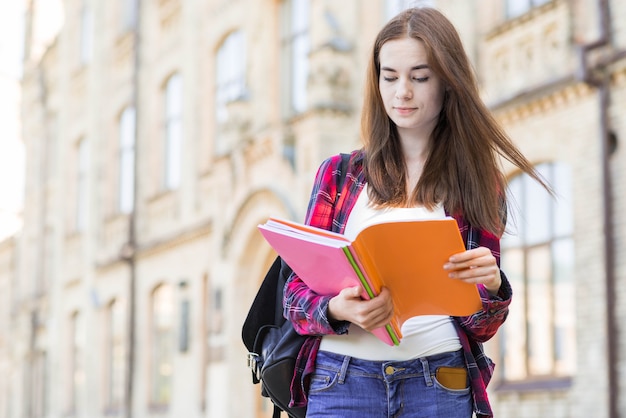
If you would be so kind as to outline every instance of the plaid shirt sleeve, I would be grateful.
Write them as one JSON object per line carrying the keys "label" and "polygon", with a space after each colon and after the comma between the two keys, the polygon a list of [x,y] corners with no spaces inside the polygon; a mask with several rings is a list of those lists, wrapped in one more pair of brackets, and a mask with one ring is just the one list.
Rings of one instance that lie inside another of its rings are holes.
{"label": "plaid shirt sleeve", "polygon": [[[348,322],[330,323],[327,317],[327,307],[331,296],[320,296],[313,291],[293,272],[286,284],[283,303],[284,307],[284,316],[292,322],[296,331],[302,335],[313,335],[342,334],[348,331]],[[340,174],[340,168],[341,157],[337,155],[324,161],[319,168],[315,179],[305,220],[306,224],[329,230],[341,229],[333,226],[334,210],[334,203],[337,196],[337,181]]]}
{"label": "plaid shirt sleeve", "polygon": [[[490,295],[483,285],[479,283],[478,288],[482,303],[483,309],[470,316],[455,318],[469,338],[477,342],[481,343],[486,341],[493,337],[508,315],[508,308],[511,302],[512,292],[511,286],[503,272],[501,272],[502,283],[498,294],[494,296]],[[489,233],[472,227],[461,217],[456,217],[463,238],[466,244],[467,249],[472,249],[480,247],[484,247],[489,248],[496,259],[498,266],[500,266],[500,242],[499,237]]]}
{"label": "plaid shirt sleeve", "polygon": [[[505,320],[508,314],[508,307],[511,302],[512,289],[505,275],[501,272],[502,282],[499,292],[494,296],[490,295],[483,285],[477,285],[484,308],[471,316],[461,317],[454,317],[459,337],[463,350],[470,378],[475,413],[478,418],[489,418],[493,416],[486,388],[492,376],[495,366],[493,362],[484,353],[482,342],[489,340],[496,332]],[[499,238],[493,235],[469,226],[462,217],[456,217],[459,228],[468,250],[482,246],[489,248],[500,266],[500,247]]]}

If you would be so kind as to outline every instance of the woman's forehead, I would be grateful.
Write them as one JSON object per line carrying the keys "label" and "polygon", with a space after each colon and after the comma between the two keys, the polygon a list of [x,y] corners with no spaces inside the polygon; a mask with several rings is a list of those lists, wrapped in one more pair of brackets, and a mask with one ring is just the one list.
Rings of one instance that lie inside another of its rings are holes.
{"label": "woman's forehead", "polygon": [[382,45],[379,54],[379,60],[381,68],[389,66],[392,68],[399,65],[413,67],[419,67],[423,68],[428,66],[428,56],[423,42],[409,37],[405,37],[388,41]]}

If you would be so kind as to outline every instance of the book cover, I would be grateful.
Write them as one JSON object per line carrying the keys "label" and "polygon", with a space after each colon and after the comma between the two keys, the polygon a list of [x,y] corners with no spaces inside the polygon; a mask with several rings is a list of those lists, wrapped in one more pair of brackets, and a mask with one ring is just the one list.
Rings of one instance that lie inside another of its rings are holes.
{"label": "book cover", "polygon": [[267,241],[303,281],[315,292],[321,295],[336,295],[345,287],[361,286],[363,299],[373,298],[386,286],[390,291],[394,306],[394,319],[385,327],[372,331],[378,338],[390,345],[397,345],[402,337],[399,327],[410,317],[420,315],[440,315],[461,316],[470,315],[481,309],[482,305],[476,285],[449,278],[443,266],[452,254],[466,251],[456,221],[448,217],[443,219],[407,220],[378,223],[367,227],[358,233],[353,242],[340,234],[303,224],[271,217],[265,224],[259,226],[259,230]]}

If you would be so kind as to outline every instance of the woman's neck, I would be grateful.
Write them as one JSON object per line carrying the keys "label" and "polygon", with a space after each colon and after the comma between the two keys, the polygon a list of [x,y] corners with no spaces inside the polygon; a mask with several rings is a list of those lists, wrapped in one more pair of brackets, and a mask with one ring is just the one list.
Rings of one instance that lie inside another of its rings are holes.
{"label": "woman's neck", "polygon": [[420,177],[430,149],[430,139],[417,137],[409,138],[403,137],[401,141],[407,172],[407,192],[409,196],[414,189],[418,182]]}

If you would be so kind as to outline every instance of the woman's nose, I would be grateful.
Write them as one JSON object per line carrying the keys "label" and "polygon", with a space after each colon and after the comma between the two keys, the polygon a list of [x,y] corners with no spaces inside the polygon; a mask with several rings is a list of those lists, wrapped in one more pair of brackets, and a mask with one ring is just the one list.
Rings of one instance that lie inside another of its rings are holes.
{"label": "woman's nose", "polygon": [[396,97],[397,99],[404,100],[408,100],[412,98],[413,94],[412,87],[411,83],[407,80],[402,80],[397,84]]}

